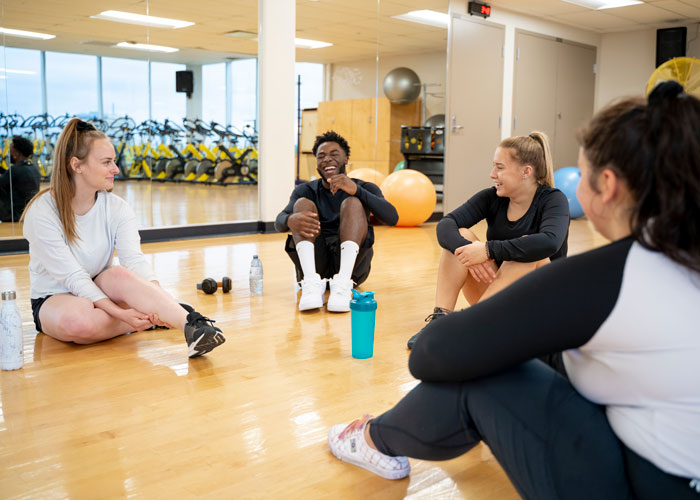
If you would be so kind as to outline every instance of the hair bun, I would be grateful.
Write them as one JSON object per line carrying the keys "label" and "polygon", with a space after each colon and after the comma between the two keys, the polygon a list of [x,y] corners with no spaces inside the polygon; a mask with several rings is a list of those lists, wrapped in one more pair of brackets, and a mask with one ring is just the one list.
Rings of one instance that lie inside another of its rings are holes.
{"label": "hair bun", "polygon": [[657,84],[649,95],[648,102],[650,106],[655,106],[667,99],[675,98],[684,92],[684,90],[681,84],[673,80],[666,80],[668,81],[663,81]]}

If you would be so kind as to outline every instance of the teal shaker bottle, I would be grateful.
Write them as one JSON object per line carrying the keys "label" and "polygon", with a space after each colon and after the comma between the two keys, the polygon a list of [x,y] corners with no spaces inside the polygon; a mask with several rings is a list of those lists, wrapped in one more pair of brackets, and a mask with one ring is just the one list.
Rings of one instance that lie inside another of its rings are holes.
{"label": "teal shaker bottle", "polygon": [[369,291],[361,293],[352,288],[352,294],[353,298],[350,302],[351,318],[352,340],[352,357],[359,359],[366,359],[373,357],[373,349],[375,318],[377,303],[374,299],[374,292]]}

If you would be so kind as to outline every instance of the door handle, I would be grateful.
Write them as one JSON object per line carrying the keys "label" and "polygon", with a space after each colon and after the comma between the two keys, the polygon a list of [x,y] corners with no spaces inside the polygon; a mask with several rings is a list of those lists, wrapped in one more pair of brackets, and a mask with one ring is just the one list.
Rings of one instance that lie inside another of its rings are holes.
{"label": "door handle", "polygon": [[452,115],[451,118],[451,127],[452,133],[456,133],[460,130],[464,128],[463,126],[459,125],[457,125],[456,120],[456,115]]}

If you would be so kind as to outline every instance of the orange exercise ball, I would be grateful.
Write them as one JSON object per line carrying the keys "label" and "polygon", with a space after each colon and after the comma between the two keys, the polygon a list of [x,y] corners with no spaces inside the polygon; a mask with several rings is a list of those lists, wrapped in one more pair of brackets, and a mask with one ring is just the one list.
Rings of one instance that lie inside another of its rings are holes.
{"label": "orange exercise ball", "polygon": [[372,182],[379,187],[386,178],[386,175],[374,169],[370,168],[359,168],[349,172],[348,175],[349,177],[362,180],[368,182]]}
{"label": "orange exercise ball", "polygon": [[399,215],[397,226],[410,227],[419,225],[428,220],[434,211],[437,197],[434,185],[427,176],[417,170],[405,169],[391,173],[381,185],[381,189],[386,199],[393,204]]}

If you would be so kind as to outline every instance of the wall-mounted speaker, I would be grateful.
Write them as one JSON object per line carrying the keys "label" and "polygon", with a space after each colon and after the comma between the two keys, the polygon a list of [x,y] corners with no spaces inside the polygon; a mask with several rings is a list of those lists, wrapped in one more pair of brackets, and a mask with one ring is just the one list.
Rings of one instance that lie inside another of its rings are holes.
{"label": "wall-mounted speaker", "polygon": [[678,27],[676,28],[661,29],[657,30],[656,51],[656,68],[665,62],[676,57],[684,57],[686,54],[687,27]]}
{"label": "wall-mounted speaker", "polygon": [[176,92],[182,92],[187,93],[188,98],[191,97],[193,90],[193,72],[188,70],[183,71],[176,71]]}

